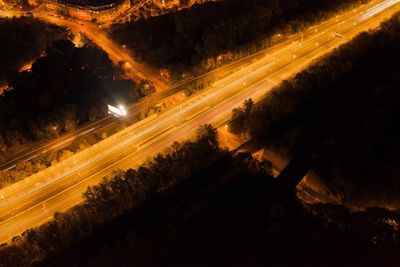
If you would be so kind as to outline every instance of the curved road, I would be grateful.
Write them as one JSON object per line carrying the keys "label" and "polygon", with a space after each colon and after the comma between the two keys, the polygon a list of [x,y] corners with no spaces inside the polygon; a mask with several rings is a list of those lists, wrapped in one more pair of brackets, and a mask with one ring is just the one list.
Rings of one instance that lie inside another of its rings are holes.
{"label": "curved road", "polygon": [[[139,63],[131,57],[129,51],[109,38],[108,34],[103,31],[96,25],[90,22],[69,20],[59,17],[47,14],[47,13],[38,9],[30,11],[35,18],[70,29],[75,34],[83,34],[94,43],[103,49],[109,56],[112,61],[117,65],[121,60],[130,64],[130,71],[126,72],[126,75],[131,79],[138,83],[143,79],[151,80],[156,88],[160,90],[164,89],[169,85],[160,75],[157,70],[153,69],[146,65]],[[5,17],[22,16],[27,12],[6,10],[0,13],[0,17]]]}

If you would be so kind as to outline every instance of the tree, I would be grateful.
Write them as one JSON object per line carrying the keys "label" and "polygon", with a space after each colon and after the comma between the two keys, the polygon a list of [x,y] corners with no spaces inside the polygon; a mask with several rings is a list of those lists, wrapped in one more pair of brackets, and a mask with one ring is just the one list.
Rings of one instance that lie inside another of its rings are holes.
{"label": "tree", "polygon": [[63,127],[65,131],[69,131],[77,127],[77,126],[79,122],[77,116],[77,109],[75,105],[68,105],[63,108],[61,112],[62,112],[63,123]]}
{"label": "tree", "polygon": [[139,85],[139,90],[142,96],[147,96],[155,92],[155,87],[151,81],[147,80],[141,80],[141,81]]}
{"label": "tree", "polygon": [[237,134],[241,134],[244,130],[244,127],[245,113],[243,109],[244,108],[238,107],[240,108],[233,108],[231,118],[228,124],[228,130],[233,133]]}
{"label": "tree", "polygon": [[0,155],[3,161],[5,160],[4,155],[4,154],[7,150],[7,146],[6,141],[2,135],[0,133]]}
{"label": "tree", "polygon": [[21,133],[20,132],[11,130],[12,131],[6,131],[5,134],[7,141],[7,142],[9,145],[10,146],[17,146],[22,144],[23,142],[24,144],[24,139]]}
{"label": "tree", "polygon": [[244,100],[244,111],[246,115],[246,116],[250,115],[251,111],[252,112],[254,106],[254,102],[251,98]]}
{"label": "tree", "polygon": [[254,106],[254,101],[250,98],[244,101],[243,107],[235,108],[232,111],[231,119],[228,124],[229,128],[229,131],[236,134],[242,134],[245,130],[246,119],[249,118]]}
{"label": "tree", "polygon": [[208,143],[209,144],[214,148],[217,148],[219,143],[218,140],[218,138],[217,129],[213,127],[209,124],[206,124],[206,125],[199,126],[201,127],[197,130],[196,136],[197,134],[197,142],[201,143],[204,142]]}

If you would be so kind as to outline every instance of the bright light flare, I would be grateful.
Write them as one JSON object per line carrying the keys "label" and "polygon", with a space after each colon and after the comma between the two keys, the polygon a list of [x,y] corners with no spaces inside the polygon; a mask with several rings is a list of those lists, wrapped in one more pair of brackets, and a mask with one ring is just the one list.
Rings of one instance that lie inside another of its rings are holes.
{"label": "bright light flare", "polygon": [[117,117],[125,117],[127,114],[126,108],[122,105],[120,105],[117,107],[111,106],[113,105],[108,105],[108,113],[113,115]]}
{"label": "bright light flare", "polygon": [[126,116],[127,114],[127,112],[124,106],[123,105],[119,105],[119,109],[121,112],[122,116]]}

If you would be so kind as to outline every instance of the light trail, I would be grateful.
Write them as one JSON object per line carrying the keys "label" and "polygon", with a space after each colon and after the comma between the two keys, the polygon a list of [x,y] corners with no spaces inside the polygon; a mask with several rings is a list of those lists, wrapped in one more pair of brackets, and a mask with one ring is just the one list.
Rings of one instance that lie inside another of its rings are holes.
{"label": "light trail", "polygon": [[400,2],[400,0],[386,0],[383,2],[378,4],[367,11],[363,14],[359,20],[361,22],[366,20],[372,17],[397,4]]}

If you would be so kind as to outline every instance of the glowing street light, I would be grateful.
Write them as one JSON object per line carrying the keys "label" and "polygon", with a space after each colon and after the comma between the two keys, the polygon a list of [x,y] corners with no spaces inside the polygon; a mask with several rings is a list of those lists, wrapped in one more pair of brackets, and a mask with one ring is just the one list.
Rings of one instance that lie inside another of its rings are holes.
{"label": "glowing street light", "polygon": [[52,128],[57,138],[59,137],[59,135],[57,129],[58,128],[55,124]]}

